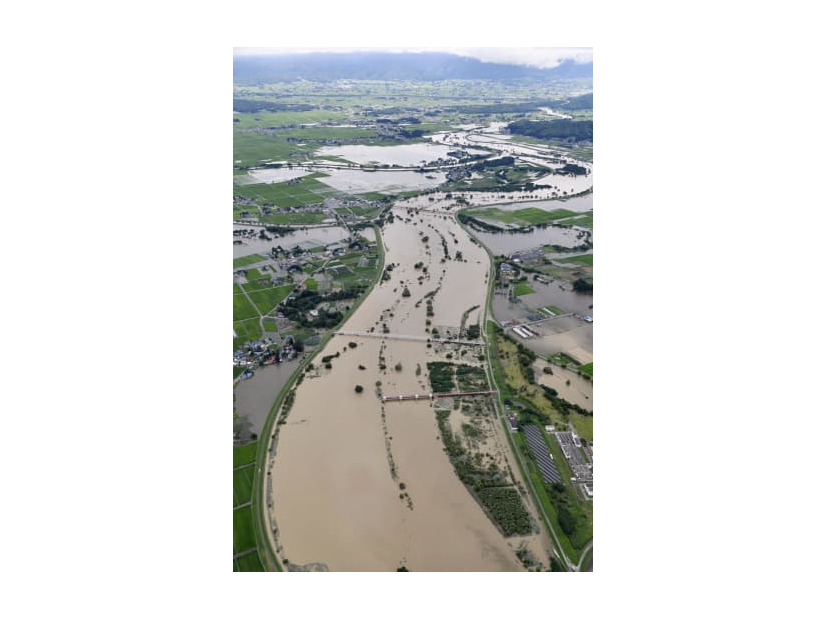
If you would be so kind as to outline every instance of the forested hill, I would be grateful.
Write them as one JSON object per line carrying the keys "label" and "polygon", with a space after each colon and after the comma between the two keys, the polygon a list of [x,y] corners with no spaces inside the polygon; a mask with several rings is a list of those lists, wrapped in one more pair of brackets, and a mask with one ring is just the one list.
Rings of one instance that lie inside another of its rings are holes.
{"label": "forested hill", "polygon": [[529,136],[541,139],[588,141],[593,141],[593,122],[589,120],[578,121],[565,119],[546,121],[516,121],[509,124],[507,128],[511,133]]}
{"label": "forested hill", "polygon": [[341,79],[384,80],[413,80],[430,81],[454,79],[521,79],[528,78],[549,80],[593,78],[593,63],[577,63],[566,61],[551,70],[508,64],[490,63],[446,53],[407,53],[361,52],[356,53],[312,53],[285,55],[247,56],[235,56],[233,60],[234,82],[240,84],[267,83],[303,79],[313,81],[329,81]]}

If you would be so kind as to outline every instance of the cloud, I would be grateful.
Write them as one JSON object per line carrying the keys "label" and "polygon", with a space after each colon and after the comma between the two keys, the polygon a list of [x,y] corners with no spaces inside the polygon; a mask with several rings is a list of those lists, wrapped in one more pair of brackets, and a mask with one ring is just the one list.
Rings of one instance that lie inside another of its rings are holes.
{"label": "cloud", "polygon": [[340,47],[294,48],[251,48],[234,48],[234,55],[259,55],[270,54],[287,55],[307,53],[336,53],[369,52],[402,53],[445,52],[477,59],[484,62],[512,64],[542,68],[552,68],[567,60],[572,60],[577,63],[593,62],[593,49],[589,47],[567,47],[553,48],[537,47],[515,48],[501,48],[497,47],[483,48],[458,47],[454,48],[442,47],[420,48]]}

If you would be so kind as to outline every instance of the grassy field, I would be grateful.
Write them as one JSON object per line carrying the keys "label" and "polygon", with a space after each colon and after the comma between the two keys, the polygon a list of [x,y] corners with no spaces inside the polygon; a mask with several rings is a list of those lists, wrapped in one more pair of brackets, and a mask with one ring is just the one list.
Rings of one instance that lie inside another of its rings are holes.
{"label": "grassy field", "polygon": [[554,424],[564,425],[563,417],[553,408],[550,402],[536,385],[529,384],[522,373],[518,361],[516,345],[508,339],[498,336],[496,340],[496,345],[499,355],[499,360],[508,389],[512,394],[517,395],[518,399],[530,403],[535,409],[551,418]]}
{"label": "grassy field", "polygon": [[235,129],[246,129],[254,127],[276,127],[288,125],[296,125],[312,123],[340,122],[346,118],[346,114],[327,110],[311,110],[307,111],[273,112],[263,111],[252,113],[233,114],[234,118],[238,118],[238,122],[233,124]]}
{"label": "grassy field", "polygon": [[233,322],[258,317],[259,313],[254,306],[246,297],[242,292],[242,294],[233,294]]}
{"label": "grassy field", "polygon": [[248,549],[255,548],[256,546],[253,530],[252,515],[252,510],[250,505],[233,510],[233,547],[235,553],[239,553]]}
{"label": "grassy field", "polygon": [[303,283],[305,284],[307,289],[311,291],[317,291],[318,289],[318,283],[315,279],[311,278],[309,278]]}
{"label": "grassy field", "polygon": [[261,562],[257,552],[251,552],[234,560],[234,564],[236,572],[266,572]]}
{"label": "grassy field", "polygon": [[575,217],[569,218],[564,219],[559,221],[560,224],[567,224],[574,225],[586,228],[593,230],[593,212],[591,211],[589,212]]}
{"label": "grassy field", "polygon": [[547,314],[556,316],[560,315],[565,314],[564,310],[563,310],[558,307],[551,305],[550,305],[539,308],[539,310]]}
{"label": "grassy field", "polygon": [[247,256],[238,258],[233,260],[233,268],[236,269],[243,267],[247,265],[266,260],[266,257],[260,254],[255,254]]}
{"label": "grassy field", "polygon": [[593,266],[593,254],[586,254],[584,255],[568,256],[561,258],[553,259],[559,262],[585,265],[589,266]]}
{"label": "grassy field", "polygon": [[264,277],[258,270],[257,268],[250,268],[245,270],[247,281],[251,281],[260,279]]}
{"label": "grassy field", "polygon": [[[234,340],[242,343],[251,340],[256,340],[260,338],[262,334],[258,317],[255,318],[234,322],[233,327],[237,337]],[[235,341],[233,345],[237,344]]]}
{"label": "grassy field", "polygon": [[279,161],[292,159],[294,154],[306,153],[312,151],[312,147],[301,147],[287,141],[282,137],[259,134],[235,130],[233,138],[233,161],[235,165],[249,167],[258,165],[267,160]]}
{"label": "grassy field", "polygon": [[260,216],[260,221],[267,223],[288,225],[315,224],[321,223],[329,217],[321,211],[303,211],[296,213],[282,213]]}
{"label": "grassy field", "polygon": [[251,497],[251,493],[254,470],[254,463],[249,466],[233,471],[233,506],[237,506],[249,502]]}
{"label": "grassy field", "polygon": [[593,441],[593,416],[586,416],[576,413],[572,413],[568,418],[579,436],[589,441]]}
{"label": "grassy field", "polygon": [[534,207],[527,208],[510,211],[506,211],[493,207],[491,208],[467,211],[468,215],[499,221],[507,224],[524,225],[551,223],[578,215],[575,212],[564,209],[558,209],[551,211],[547,211]]}
{"label": "grassy field", "polygon": [[578,366],[578,370],[592,378],[593,378],[593,362],[585,364]]}
{"label": "grassy field", "polygon": [[318,180],[328,175],[322,173],[314,173],[298,179],[294,182],[264,183],[245,185],[233,185],[233,196],[243,196],[262,204],[273,204],[279,207],[296,207],[308,205],[314,205],[322,203],[327,196],[342,196],[345,195]]}
{"label": "grassy field", "polygon": [[270,312],[275,306],[286,298],[292,290],[293,286],[288,284],[260,290],[247,294],[262,315]]}
{"label": "grassy field", "polygon": [[515,296],[520,296],[533,293],[536,291],[526,282],[522,281],[517,281],[513,287],[513,291]]}
{"label": "grassy field", "polygon": [[255,461],[258,445],[257,441],[245,445],[233,448],[233,468],[248,464],[256,462]]}
{"label": "grassy field", "polygon": [[265,318],[263,321],[264,329],[271,332],[276,332],[278,328],[277,327],[277,322],[273,319],[269,318]]}

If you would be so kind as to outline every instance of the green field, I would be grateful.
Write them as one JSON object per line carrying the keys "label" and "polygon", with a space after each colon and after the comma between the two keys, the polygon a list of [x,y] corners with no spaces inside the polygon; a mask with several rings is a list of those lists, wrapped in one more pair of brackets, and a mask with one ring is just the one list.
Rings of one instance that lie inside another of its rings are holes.
{"label": "green field", "polygon": [[590,363],[584,364],[578,367],[578,369],[580,372],[585,374],[593,378],[593,364],[592,362]]}
{"label": "green field", "polygon": [[256,309],[243,293],[242,294],[233,294],[233,321],[238,321],[258,317],[259,313]]}
{"label": "green field", "polygon": [[258,310],[262,315],[270,312],[275,306],[286,298],[293,289],[293,285],[289,284],[256,291],[248,294],[250,298]]}
{"label": "green field", "polygon": [[580,264],[582,265],[593,266],[593,254],[587,254],[583,255],[569,256],[553,259],[559,262],[566,263]]}
{"label": "green field", "polygon": [[514,284],[513,289],[513,294],[516,296],[520,296],[533,293],[535,292],[527,282],[519,281]]}
{"label": "green field", "polygon": [[233,506],[237,506],[249,502],[251,498],[251,494],[254,471],[254,464],[250,464],[252,465],[233,471]]}
{"label": "green field", "polygon": [[558,307],[551,305],[542,307],[538,309],[548,315],[558,316],[564,314],[566,312]]}
{"label": "green field", "polygon": [[266,331],[275,332],[277,331],[277,323],[275,319],[265,318],[263,321],[264,328]]}
{"label": "green field", "polygon": [[260,338],[262,334],[259,320],[256,315],[256,318],[234,322],[233,327],[236,334],[236,340],[243,342],[250,340],[256,340]]}
{"label": "green field", "polygon": [[593,230],[593,211],[588,212],[575,217],[569,218],[564,219],[559,221],[560,224],[567,224],[574,225],[586,228]]}
{"label": "green field", "polygon": [[243,185],[233,185],[233,196],[242,196],[263,204],[273,204],[279,207],[295,207],[319,204],[323,202],[326,196],[341,196],[345,195],[317,180],[329,175],[322,173],[314,173],[292,181],[277,183],[266,183]]}
{"label": "green field", "polygon": [[260,561],[257,551],[254,551],[238,558],[234,560],[234,564],[236,572],[266,572]]}
{"label": "green field", "polygon": [[311,278],[309,278],[303,283],[305,284],[307,289],[311,291],[317,291],[318,289],[318,283],[315,279]]}
{"label": "green field", "polygon": [[256,547],[253,530],[252,515],[252,510],[250,505],[233,510],[233,544],[234,552],[237,553]]}
{"label": "green field", "polygon": [[251,463],[255,461],[258,445],[256,441],[245,445],[233,448],[233,466],[234,468]]}
{"label": "green field", "polygon": [[255,254],[247,256],[238,258],[233,260],[233,265],[234,269],[238,269],[247,265],[266,260],[267,257],[260,254]]}
{"label": "green field", "polygon": [[284,138],[235,130],[233,138],[233,161],[235,165],[249,167],[258,165],[265,161],[272,160],[277,161],[288,160],[295,154],[306,153],[312,151],[312,147],[301,147],[286,141]]}
{"label": "green field", "polygon": [[524,225],[551,223],[577,215],[575,212],[564,209],[558,209],[551,211],[547,211],[534,207],[527,208],[510,211],[506,211],[493,207],[491,208],[468,211],[468,215],[499,221],[507,224]]}
{"label": "green field", "polygon": [[289,125],[296,125],[314,123],[339,122],[346,118],[346,114],[327,110],[311,110],[307,111],[272,112],[264,111],[252,113],[233,114],[234,118],[240,119],[234,125],[234,129],[243,129],[262,126],[269,127],[275,127]]}
{"label": "green field", "polygon": [[288,225],[315,224],[321,223],[329,217],[324,213],[320,211],[306,210],[306,211],[287,213],[280,213],[260,216],[260,221],[266,223]]}

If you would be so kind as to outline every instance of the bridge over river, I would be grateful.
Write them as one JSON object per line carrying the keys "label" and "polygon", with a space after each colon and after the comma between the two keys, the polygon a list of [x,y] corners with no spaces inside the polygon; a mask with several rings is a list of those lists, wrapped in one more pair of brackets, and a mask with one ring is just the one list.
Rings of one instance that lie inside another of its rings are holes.
{"label": "bridge over river", "polygon": [[471,396],[484,396],[496,394],[497,392],[493,390],[488,391],[455,392],[441,393],[435,393],[406,395],[388,396],[382,396],[382,402],[394,402],[416,400],[432,400],[436,398]]}
{"label": "bridge over river", "polygon": [[406,335],[397,334],[339,330],[332,333],[339,335],[362,337],[367,337],[385,339],[440,343],[447,343],[477,346],[485,346],[485,342],[480,340],[474,341],[458,339],[441,339],[422,336]]}

